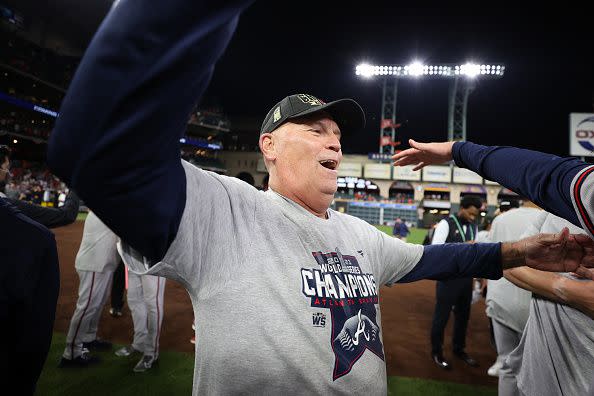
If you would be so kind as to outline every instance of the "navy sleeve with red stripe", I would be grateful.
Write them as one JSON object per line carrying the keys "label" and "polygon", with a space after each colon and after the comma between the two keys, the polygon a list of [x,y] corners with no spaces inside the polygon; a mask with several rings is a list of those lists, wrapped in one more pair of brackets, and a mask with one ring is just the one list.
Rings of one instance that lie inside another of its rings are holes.
{"label": "navy sleeve with red stripe", "polygon": [[[576,211],[583,224],[582,227],[594,238],[594,223],[592,217],[594,210],[592,197],[594,197],[592,190],[594,187],[594,165],[578,175],[573,186],[572,192],[574,199]],[[590,198],[585,200],[585,196]]]}
{"label": "navy sleeve with red stripe", "polygon": [[585,162],[569,157],[565,158],[540,152],[512,147],[478,145],[470,142],[456,142],[453,147],[453,158],[457,165],[474,171],[489,180],[494,181],[529,199],[546,210],[569,221],[577,226],[582,227],[573,205],[571,185],[576,175],[589,165]]}

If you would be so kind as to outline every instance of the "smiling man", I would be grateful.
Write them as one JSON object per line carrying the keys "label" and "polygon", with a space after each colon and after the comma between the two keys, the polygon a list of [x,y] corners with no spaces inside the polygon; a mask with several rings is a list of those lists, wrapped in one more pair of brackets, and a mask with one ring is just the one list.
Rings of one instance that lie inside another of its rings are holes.
{"label": "smiling man", "polygon": [[580,265],[594,265],[593,249],[585,240],[564,232],[529,238],[518,243],[494,244],[449,244],[426,246],[408,244],[381,232],[364,221],[329,209],[337,188],[336,173],[341,157],[340,135],[362,131],[365,117],[359,105],[349,98],[327,103],[307,93],[288,96],[271,108],[262,125],[259,142],[270,176],[268,192],[260,191],[238,179],[204,171],[180,159],[179,138],[184,131],[188,113],[204,91],[216,64],[230,39],[245,2],[197,2],[189,0],[151,1],[124,1],[111,11],[87,50],[66,95],[49,144],[48,159],[54,171],[75,187],[85,202],[122,240],[121,252],[127,266],[136,273],[164,276],[182,283],[190,294],[197,324],[195,364],[193,394],[386,394],[387,386],[379,296],[380,286],[423,279],[448,279],[458,277],[500,278],[504,268],[527,265],[546,270],[575,269]]}

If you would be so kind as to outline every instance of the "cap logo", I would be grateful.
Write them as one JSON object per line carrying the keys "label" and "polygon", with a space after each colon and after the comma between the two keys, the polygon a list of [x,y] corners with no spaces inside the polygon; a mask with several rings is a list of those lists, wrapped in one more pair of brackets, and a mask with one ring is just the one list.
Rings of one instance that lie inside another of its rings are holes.
{"label": "cap logo", "polygon": [[277,122],[281,117],[281,113],[280,106],[274,110],[273,117],[273,123]]}
{"label": "cap logo", "polygon": [[305,94],[298,94],[297,96],[302,102],[306,104],[310,104],[312,106],[317,106],[325,104],[322,101],[315,97],[311,95]]}

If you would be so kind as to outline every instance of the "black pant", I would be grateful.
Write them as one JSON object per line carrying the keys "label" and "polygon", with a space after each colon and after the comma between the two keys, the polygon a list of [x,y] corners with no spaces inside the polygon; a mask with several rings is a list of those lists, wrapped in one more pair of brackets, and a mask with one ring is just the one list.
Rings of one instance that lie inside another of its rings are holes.
{"label": "black pant", "polygon": [[453,339],[453,348],[454,352],[463,352],[465,347],[465,340],[471,305],[473,278],[458,279],[445,281],[438,281],[436,287],[436,302],[431,331],[431,335],[432,353],[442,353],[442,349],[444,336],[444,331],[449,318],[450,312],[453,308],[455,317]]}
{"label": "black pant", "polygon": [[112,287],[111,294],[111,307],[117,310],[122,310],[124,303],[125,277],[124,265],[121,259],[113,275]]}

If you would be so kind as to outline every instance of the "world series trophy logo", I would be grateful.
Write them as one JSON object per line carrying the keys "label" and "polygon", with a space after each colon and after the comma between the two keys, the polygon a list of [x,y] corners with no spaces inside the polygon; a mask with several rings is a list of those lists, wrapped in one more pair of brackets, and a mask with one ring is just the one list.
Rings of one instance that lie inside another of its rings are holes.
{"label": "world series trophy logo", "polygon": [[379,302],[375,280],[372,273],[363,273],[356,257],[349,255],[342,255],[337,247],[335,252],[324,253],[320,251],[311,253],[318,264],[318,268],[301,268],[303,294],[311,300],[311,306],[317,308],[327,308],[330,312],[330,321],[332,327],[330,345],[335,356],[335,363],[333,373],[334,381],[350,372],[352,368],[367,349],[384,361],[383,347],[380,336],[380,329],[377,323],[377,310],[376,306]]}

